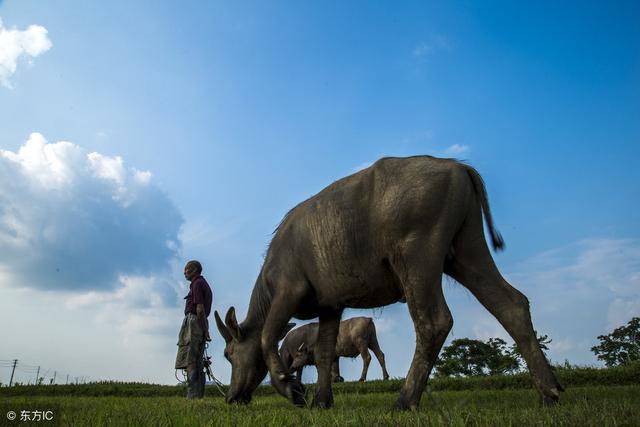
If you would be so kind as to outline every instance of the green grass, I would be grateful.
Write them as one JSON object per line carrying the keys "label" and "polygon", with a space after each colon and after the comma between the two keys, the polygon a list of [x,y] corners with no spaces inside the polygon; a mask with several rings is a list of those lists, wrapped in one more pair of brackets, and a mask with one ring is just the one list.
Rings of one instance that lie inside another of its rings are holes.
{"label": "green grass", "polygon": [[[581,368],[557,369],[556,373],[567,390],[561,397],[561,404],[550,408],[542,408],[527,375],[437,379],[430,381],[429,390],[423,396],[419,410],[414,412],[399,412],[391,409],[403,380],[344,383],[334,387],[335,407],[329,410],[320,410],[309,407],[300,409],[292,406],[282,397],[274,394],[272,386],[258,388],[251,404],[244,406],[226,405],[217,389],[208,386],[206,398],[200,401],[186,401],[184,387],[133,383],[99,383],[63,386],[25,386],[0,388],[0,425],[22,426],[28,423],[6,420],[6,411],[34,410],[52,408],[60,426],[196,426],[200,425],[223,426],[416,426],[640,426],[640,363],[628,366],[610,369]],[[312,396],[314,385],[307,387],[308,396]],[[32,425],[48,425],[41,421]]]}
{"label": "green grass", "polygon": [[[640,426],[640,386],[594,386],[569,389],[563,396],[562,404],[549,408],[539,407],[537,394],[532,390],[499,390],[443,391],[424,394],[419,412],[398,412],[390,409],[397,396],[395,393],[335,393],[335,408],[328,410],[294,408],[281,396],[264,396],[256,398],[249,406],[226,405],[221,397],[212,396],[200,401],[189,401],[180,397],[53,397],[49,396],[27,397],[23,396],[7,398],[0,406],[4,414],[7,410],[34,409],[52,407],[62,426],[118,426],[122,425],[187,426],[209,425],[214,426],[388,426],[541,426]],[[25,425],[15,421],[11,424],[3,418],[6,425]]]}
{"label": "green grass", "polygon": [[[96,383],[73,385],[56,385],[0,387],[0,396],[135,396],[140,397],[183,396],[186,392],[185,386],[171,386],[141,383],[100,382]],[[636,362],[627,365],[610,368],[573,367],[569,369],[560,367],[555,367],[555,372],[563,387],[581,387],[603,385],[633,385],[640,384],[640,363]],[[429,381],[429,386],[432,391],[522,389],[531,388],[531,376],[527,373],[512,375],[481,376],[466,378],[434,378]],[[369,393],[399,392],[405,379],[393,379],[388,381],[377,380],[364,382],[350,382],[334,384],[334,390],[339,392],[364,394]],[[262,385],[256,391],[254,396],[268,396],[276,393],[271,385]],[[211,395],[219,393],[213,386],[207,386],[207,393]]]}

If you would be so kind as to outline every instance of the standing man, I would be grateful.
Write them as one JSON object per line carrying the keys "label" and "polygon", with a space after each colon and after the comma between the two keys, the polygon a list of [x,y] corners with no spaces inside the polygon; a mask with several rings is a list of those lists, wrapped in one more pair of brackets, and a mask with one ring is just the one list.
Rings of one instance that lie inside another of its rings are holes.
{"label": "standing man", "polygon": [[174,369],[187,369],[187,399],[203,398],[204,394],[205,376],[203,359],[206,342],[211,340],[209,334],[208,322],[207,318],[210,314],[212,302],[212,292],[209,285],[202,275],[202,267],[199,261],[191,260],[184,266],[184,277],[190,281],[189,293],[185,298],[185,316],[179,333],[178,350]]}

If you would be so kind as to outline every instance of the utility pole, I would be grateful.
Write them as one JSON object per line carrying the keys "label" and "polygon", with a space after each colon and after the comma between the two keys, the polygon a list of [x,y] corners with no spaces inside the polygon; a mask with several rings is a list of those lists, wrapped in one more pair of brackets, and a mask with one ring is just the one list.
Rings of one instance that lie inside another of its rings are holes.
{"label": "utility pole", "polygon": [[54,384],[55,383],[55,379],[56,377],[57,371],[54,371],[54,374],[53,379],[52,379],[50,384]]}
{"label": "utility pole", "polygon": [[38,385],[39,380],[39,376],[40,366],[38,366],[36,377],[35,385]]}
{"label": "utility pole", "polygon": [[64,384],[68,384],[69,376],[69,374],[67,374],[66,379],[66,383]]}
{"label": "utility pole", "polygon": [[11,377],[9,386],[11,387],[13,378],[14,376],[15,369],[18,361],[17,359],[14,359],[13,363],[13,367]]}

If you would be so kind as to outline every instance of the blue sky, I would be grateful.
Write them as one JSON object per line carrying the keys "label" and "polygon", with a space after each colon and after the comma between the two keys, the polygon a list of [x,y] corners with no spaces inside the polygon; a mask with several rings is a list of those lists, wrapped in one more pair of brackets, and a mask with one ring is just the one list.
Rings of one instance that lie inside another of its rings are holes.
{"label": "blue sky", "polygon": [[[77,376],[173,382],[172,366],[186,285],[179,272],[186,259],[201,259],[215,295],[214,308],[224,312],[232,304],[243,314],[273,229],[290,208],[334,181],[388,155],[430,154],[465,159],[484,175],[497,227],[506,239],[507,250],[494,256],[503,274],[531,300],[534,325],[554,340],[549,356],[553,361],[597,364],[589,349],[600,335],[640,314],[640,171],[637,166],[640,147],[640,11],[637,3],[477,2],[446,3],[398,2],[106,2],[6,0],[0,3],[0,282],[0,360],[14,359]],[[375,316],[391,376],[405,376],[415,341],[406,306],[398,304],[380,310],[345,313]],[[466,290],[452,281],[445,281],[445,292],[456,323],[449,338],[506,336],[504,331]],[[212,347],[216,372],[226,382],[229,372],[218,336]],[[357,378],[361,363],[344,361],[346,378]],[[2,368],[0,382],[8,381],[9,370]],[[374,361],[369,375],[382,376]]]}

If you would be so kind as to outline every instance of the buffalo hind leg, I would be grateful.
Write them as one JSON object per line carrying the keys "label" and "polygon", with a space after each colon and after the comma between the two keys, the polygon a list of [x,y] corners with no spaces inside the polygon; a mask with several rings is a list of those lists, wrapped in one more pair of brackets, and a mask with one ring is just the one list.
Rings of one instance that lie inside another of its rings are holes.
{"label": "buffalo hind leg", "polygon": [[[412,252],[402,260],[393,266],[403,285],[410,314],[413,320],[416,337],[416,344],[415,351],[411,366],[395,406],[398,409],[417,409],[431,370],[443,344],[453,324],[453,320],[443,295],[441,281],[445,250],[438,251],[437,243],[433,245],[427,245]],[[431,248],[426,255],[426,248]]]}
{"label": "buffalo hind leg", "polygon": [[547,405],[557,402],[559,398],[559,391],[563,390],[552,371],[548,361],[540,347],[532,324],[528,299],[504,279],[498,270],[491,256],[482,232],[481,224],[476,230],[468,227],[463,229],[454,242],[454,256],[447,261],[445,272],[469,289],[485,308],[490,311],[515,341],[527,364],[535,386],[541,396],[543,404]]}
{"label": "buffalo hind leg", "polygon": [[362,343],[360,351],[363,362],[363,367],[361,375],[359,381],[366,381],[369,365],[371,361],[371,356],[366,345],[367,344]]}
{"label": "buffalo hind leg", "polygon": [[369,343],[369,347],[373,352],[377,359],[382,369],[383,375],[383,379],[385,380],[389,379],[389,375],[387,369],[386,370],[385,356],[381,349],[377,340],[376,334],[373,334]]}
{"label": "buffalo hind leg", "polygon": [[332,365],[335,359],[336,344],[342,310],[323,312],[319,317],[318,339],[316,343],[314,352],[318,375],[317,382],[317,391],[315,396],[314,405],[320,408],[328,408],[333,406],[332,381],[331,375]]}

